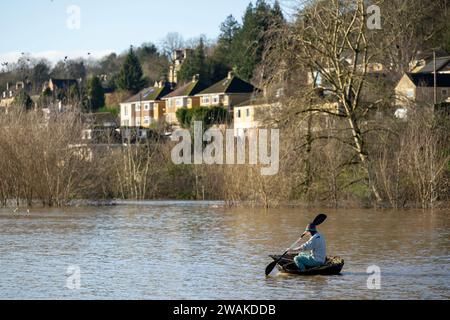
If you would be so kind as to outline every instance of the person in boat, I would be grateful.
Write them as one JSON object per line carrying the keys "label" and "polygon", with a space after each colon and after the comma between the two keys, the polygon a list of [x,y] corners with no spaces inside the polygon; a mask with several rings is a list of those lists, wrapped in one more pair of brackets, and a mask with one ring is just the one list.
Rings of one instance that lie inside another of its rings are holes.
{"label": "person in boat", "polygon": [[308,242],[297,248],[288,251],[292,254],[299,254],[295,257],[294,261],[300,271],[304,271],[308,268],[320,267],[326,263],[326,242],[324,236],[317,231],[317,227],[313,224],[309,224],[306,229],[302,237],[306,236],[309,237]]}

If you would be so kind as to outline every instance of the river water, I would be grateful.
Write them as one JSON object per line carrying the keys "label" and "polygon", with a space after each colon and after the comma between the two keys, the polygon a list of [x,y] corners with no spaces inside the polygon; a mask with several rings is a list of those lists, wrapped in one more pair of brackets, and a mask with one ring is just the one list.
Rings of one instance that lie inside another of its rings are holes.
{"label": "river water", "polygon": [[[15,215],[8,209],[0,209],[0,299],[263,299],[450,299],[450,228],[448,211],[427,211],[323,210],[282,209],[266,211],[253,209],[227,209],[218,203],[180,202],[141,202],[127,203],[113,207],[94,207],[59,209],[33,209],[29,215],[24,212]],[[320,212],[328,213],[329,218],[320,229],[327,239],[328,254],[342,256],[347,261],[341,276],[298,277],[275,274],[266,279],[263,271],[270,261],[268,254],[280,254],[298,238],[306,224]],[[380,267],[380,290],[367,285],[370,276],[367,271],[370,266]]]}

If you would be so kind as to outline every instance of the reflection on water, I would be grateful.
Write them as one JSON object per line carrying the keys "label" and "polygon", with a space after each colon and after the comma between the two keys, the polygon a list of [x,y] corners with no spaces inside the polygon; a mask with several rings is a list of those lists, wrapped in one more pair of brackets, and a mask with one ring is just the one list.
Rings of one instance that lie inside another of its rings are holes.
{"label": "reflection on water", "polygon": [[[0,298],[47,299],[53,298],[64,299],[446,299],[450,298],[449,241],[449,223],[448,212],[347,210],[325,210],[330,217],[321,228],[327,239],[329,254],[342,256],[346,262],[342,276],[303,277],[276,275],[264,278],[264,268],[270,261],[267,255],[280,253],[299,237],[304,227],[320,210],[281,209],[268,211],[249,209],[224,209],[216,203],[170,202],[124,203],[118,207],[34,210],[31,215],[14,216],[10,210],[0,210]],[[382,290],[367,290],[367,267],[377,264],[381,269]],[[68,266],[79,266],[81,271],[81,290],[73,291],[66,288]]]}

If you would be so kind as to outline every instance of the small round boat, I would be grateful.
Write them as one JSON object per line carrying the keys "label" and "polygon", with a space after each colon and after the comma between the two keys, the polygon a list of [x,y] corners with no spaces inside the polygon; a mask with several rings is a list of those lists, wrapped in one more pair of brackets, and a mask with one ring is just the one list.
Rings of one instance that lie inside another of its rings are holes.
{"label": "small round boat", "polygon": [[[342,270],[344,266],[344,260],[339,257],[327,257],[326,263],[322,266],[318,267],[310,268],[304,271],[300,271],[300,270],[296,265],[294,261],[295,255],[286,255],[277,265],[278,270],[282,273],[305,276],[324,275],[340,275]],[[270,256],[274,261],[278,261],[281,256]]]}

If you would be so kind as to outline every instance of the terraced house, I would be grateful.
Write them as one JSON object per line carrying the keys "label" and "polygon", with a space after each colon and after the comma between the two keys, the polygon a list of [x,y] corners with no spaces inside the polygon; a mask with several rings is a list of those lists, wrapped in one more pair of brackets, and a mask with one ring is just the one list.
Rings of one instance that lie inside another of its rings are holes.
{"label": "terraced house", "polygon": [[120,104],[121,127],[149,128],[153,123],[162,122],[165,120],[166,102],[161,99],[172,91],[172,87],[163,81],[155,82],[154,87],[145,88],[135,95]]}
{"label": "terraced house", "polygon": [[253,93],[260,91],[249,83],[236,76],[230,71],[227,77],[196,95],[196,97],[200,97],[200,107],[224,107],[228,109],[231,114],[233,107],[250,99]]}
{"label": "terraced house", "polygon": [[191,82],[185,84],[178,88],[174,91],[161,99],[166,102],[166,117],[165,119],[168,124],[175,125],[180,125],[176,116],[176,112],[180,109],[185,108],[189,109],[200,106],[200,98],[195,96],[197,94],[207,87],[199,81],[199,74],[193,77]]}

